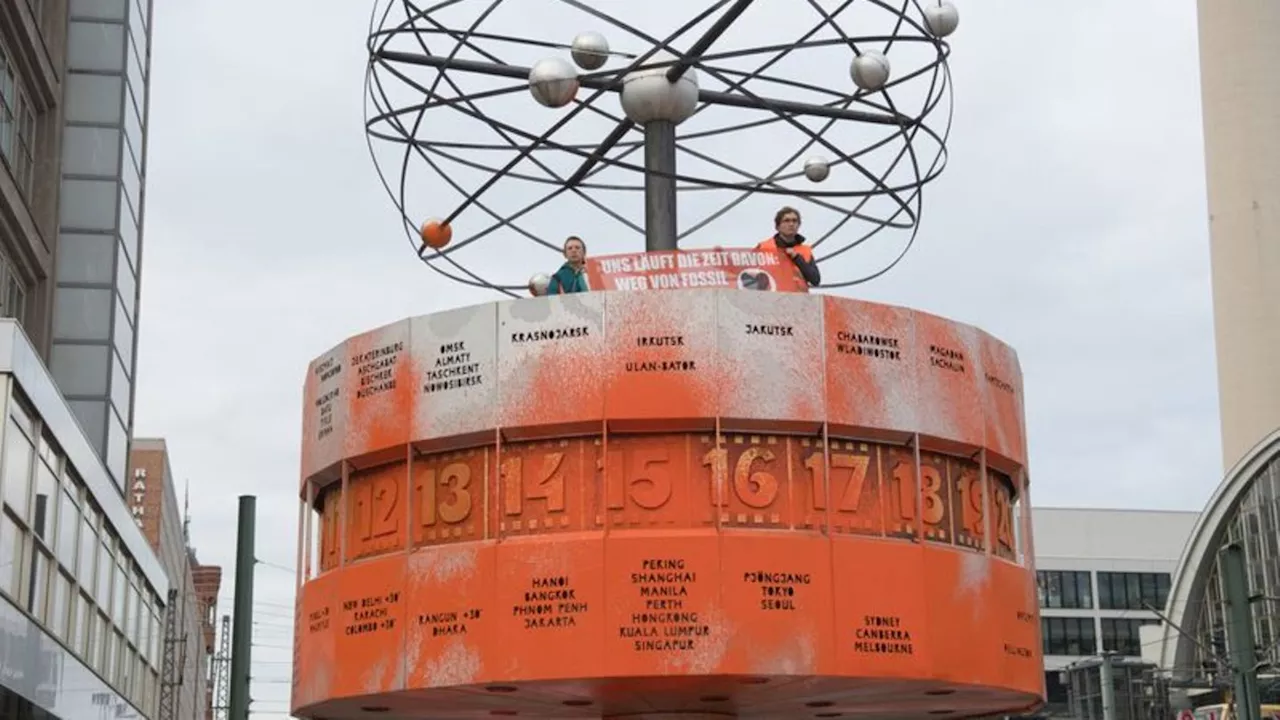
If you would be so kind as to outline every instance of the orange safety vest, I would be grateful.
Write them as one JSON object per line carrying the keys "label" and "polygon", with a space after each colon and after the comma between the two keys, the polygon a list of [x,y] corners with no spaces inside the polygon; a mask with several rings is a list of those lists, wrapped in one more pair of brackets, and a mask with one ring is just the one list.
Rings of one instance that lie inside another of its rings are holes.
{"label": "orange safety vest", "polygon": [[[781,251],[782,248],[777,241],[775,236],[772,236],[760,242],[755,248],[760,251]],[[792,249],[796,250],[805,261],[812,263],[813,259],[812,249],[802,242],[802,243],[792,246]]]}

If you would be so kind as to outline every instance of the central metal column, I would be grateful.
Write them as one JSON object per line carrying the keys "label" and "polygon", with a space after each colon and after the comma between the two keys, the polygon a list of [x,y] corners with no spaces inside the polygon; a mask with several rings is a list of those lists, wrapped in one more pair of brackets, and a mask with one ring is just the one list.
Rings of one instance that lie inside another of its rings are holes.
{"label": "central metal column", "polygon": [[645,234],[647,251],[667,251],[677,249],[677,212],[675,172],[676,160],[675,122],[661,120],[645,123]]}

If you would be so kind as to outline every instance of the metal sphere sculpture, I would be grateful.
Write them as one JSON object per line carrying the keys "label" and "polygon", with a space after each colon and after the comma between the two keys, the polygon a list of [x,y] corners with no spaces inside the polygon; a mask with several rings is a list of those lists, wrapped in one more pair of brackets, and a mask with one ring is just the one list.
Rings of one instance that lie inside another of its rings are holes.
{"label": "metal sphere sculpture", "polygon": [[680,9],[648,3],[619,3],[605,11],[589,0],[463,0],[427,5],[411,0],[375,0],[368,41],[366,128],[373,160],[419,256],[431,269],[459,282],[516,296],[530,292],[529,273],[557,263],[563,238],[574,233],[589,238],[593,254],[637,251],[641,236],[648,250],[749,245],[772,233],[772,213],[783,204],[803,209],[808,240],[823,265],[824,287],[846,287],[881,276],[906,256],[920,228],[923,188],[944,169],[952,109],[947,38],[959,27],[956,7],[946,0],[842,0],[715,0]]}

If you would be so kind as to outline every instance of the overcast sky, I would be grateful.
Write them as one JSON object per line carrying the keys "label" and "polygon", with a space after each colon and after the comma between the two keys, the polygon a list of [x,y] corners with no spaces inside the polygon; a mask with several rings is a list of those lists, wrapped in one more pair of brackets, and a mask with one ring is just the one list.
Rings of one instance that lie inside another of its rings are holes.
{"label": "overcast sky", "polygon": [[[1024,0],[967,0],[954,42],[955,117],[949,167],[927,191],[921,236],[905,261],[885,278],[842,294],[915,307],[983,327],[1017,348],[1024,372],[1035,505],[1198,509],[1221,478],[1193,3],[1159,1],[1035,3]],[[254,696],[262,717],[284,717],[288,693],[301,392],[307,362],[348,335],[409,316],[495,298],[445,281],[418,262],[374,170],[363,131],[365,46],[371,0],[156,2],[147,208],[135,432],[168,438],[175,475],[191,484],[193,540],[202,561],[225,567],[221,612],[230,612],[237,495],[258,496],[258,582]],[[533,254],[522,241],[494,236],[470,265],[510,282],[556,266],[554,254]],[[768,207],[729,223],[721,245],[751,244],[770,232]],[[593,219],[556,232],[624,238]],[[542,28],[530,19],[527,32],[562,41],[585,27]],[[823,271],[852,277],[859,259]],[[554,0],[515,0],[510,7],[552,5]],[[845,66],[822,73],[847,84]]]}

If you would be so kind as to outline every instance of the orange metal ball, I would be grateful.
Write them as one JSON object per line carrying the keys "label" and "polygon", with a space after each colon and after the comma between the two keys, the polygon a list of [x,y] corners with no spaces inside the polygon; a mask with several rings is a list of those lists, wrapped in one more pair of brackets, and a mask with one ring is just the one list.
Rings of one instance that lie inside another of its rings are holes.
{"label": "orange metal ball", "polygon": [[452,229],[450,225],[442,222],[438,219],[432,218],[423,223],[420,232],[422,240],[425,245],[434,249],[439,249],[448,245],[452,237]]}

